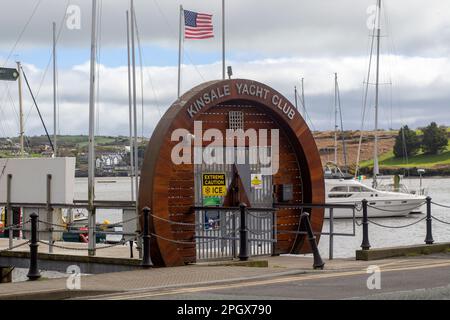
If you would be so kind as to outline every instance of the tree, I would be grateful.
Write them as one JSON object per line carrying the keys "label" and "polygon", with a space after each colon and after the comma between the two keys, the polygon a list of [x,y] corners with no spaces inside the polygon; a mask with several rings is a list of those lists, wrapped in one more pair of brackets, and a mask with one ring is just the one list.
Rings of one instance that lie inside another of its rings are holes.
{"label": "tree", "polygon": [[438,127],[436,123],[433,122],[423,130],[423,135],[422,146],[424,153],[431,154],[437,154],[442,151],[445,150],[448,144],[448,140],[446,130],[443,128]]}
{"label": "tree", "polygon": [[402,158],[408,156],[412,156],[416,154],[420,148],[420,142],[418,136],[414,130],[410,130],[408,126],[406,125],[400,129],[396,138],[393,150],[395,157]]}

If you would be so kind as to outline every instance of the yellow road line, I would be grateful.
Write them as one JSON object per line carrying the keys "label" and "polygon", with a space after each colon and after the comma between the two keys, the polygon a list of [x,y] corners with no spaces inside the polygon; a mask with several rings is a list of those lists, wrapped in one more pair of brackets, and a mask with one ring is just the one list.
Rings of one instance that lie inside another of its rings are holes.
{"label": "yellow road line", "polygon": [[[246,283],[240,283],[228,284],[206,287],[205,286],[199,287],[178,289],[164,292],[153,292],[138,294],[131,293],[118,296],[109,297],[104,299],[116,300],[127,299],[139,299],[148,297],[152,297],[190,293],[236,288],[265,285],[289,282],[331,278],[336,277],[343,277],[356,275],[367,274],[366,270],[361,270],[359,271],[354,271],[318,274],[307,275],[309,276],[302,275],[271,279],[258,281],[254,281]],[[450,266],[450,262],[443,263],[439,263],[426,265],[419,265],[385,269],[383,271],[382,265],[379,265],[382,272],[386,272],[408,270],[413,270],[435,268],[439,267]],[[386,263],[385,265],[390,265],[393,263]]]}

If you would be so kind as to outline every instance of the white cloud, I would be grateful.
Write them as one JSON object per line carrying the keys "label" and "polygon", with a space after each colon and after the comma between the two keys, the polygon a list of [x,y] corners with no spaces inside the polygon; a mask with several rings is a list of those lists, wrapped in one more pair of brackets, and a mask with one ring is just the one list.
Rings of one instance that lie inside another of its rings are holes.
{"label": "white cloud", "polygon": [[[374,4],[376,0],[317,0],[313,1],[301,0],[226,0],[227,51],[236,61],[226,61],[233,66],[234,77],[250,78],[269,84],[293,101],[293,88],[304,77],[308,111],[317,129],[332,129],[331,113],[333,102],[333,73],[338,72],[346,128],[358,129],[360,123],[363,82],[367,72],[369,32],[366,26],[367,7]],[[392,102],[390,98],[390,87],[383,85],[381,92],[381,125],[385,127],[406,123],[413,127],[433,120],[450,124],[450,116],[446,111],[450,100],[448,75],[450,71],[450,22],[448,18],[449,0],[434,0],[425,3],[421,0],[382,1],[387,13],[382,19],[383,35],[381,50],[383,54],[381,68],[382,82],[392,82]],[[38,0],[7,0],[2,2],[2,12],[10,12],[15,14],[3,14],[0,25],[0,63],[4,61],[14,44],[19,40],[9,60],[11,66],[16,55],[38,51],[38,57],[24,65],[35,94],[37,93],[43,72],[40,64],[48,59],[47,51],[51,46],[51,21],[61,22],[67,2],[81,7],[81,30],[73,31],[63,28],[58,47],[67,50],[76,49],[89,50],[90,36],[91,0],[43,0],[24,32],[18,39]],[[186,44],[192,54],[219,54],[221,1],[175,0],[135,0],[136,11],[142,43],[166,48],[172,53],[177,51],[178,7],[182,3],[186,9],[213,13],[217,38],[213,40]],[[60,133],[74,134],[86,133],[88,129],[89,64],[85,63],[59,69]],[[128,94],[126,66],[114,67],[102,64],[100,79],[99,115],[99,134],[128,134]],[[176,68],[172,66],[146,66],[144,71],[145,91],[145,132],[149,135],[161,115],[176,98]],[[102,16],[101,41],[103,50],[126,51],[125,14],[130,2],[125,0],[102,0]],[[9,82],[7,88],[3,83],[0,88],[0,135],[17,135],[17,85]],[[221,77],[221,63],[183,66],[183,90],[207,80],[216,79]],[[53,111],[51,69],[45,78],[37,100],[51,132]],[[30,135],[44,133],[27,91],[25,95],[26,132]],[[59,63],[71,66],[73,56],[58,56]],[[368,112],[369,122],[373,112],[371,108]],[[123,63],[116,58],[115,65]]]}
{"label": "white cloud", "polygon": [[[344,127],[358,129],[361,119],[362,81],[367,69],[367,58],[361,57],[334,58],[322,58],[286,58],[259,60],[248,63],[231,62],[235,78],[247,78],[266,83],[282,93],[293,102],[293,87],[299,84],[300,77],[304,77],[308,112],[316,129],[331,129],[333,125],[330,114],[333,105],[334,73],[338,71],[344,117]],[[450,114],[439,112],[445,108],[450,98],[449,88],[450,59],[392,56],[391,73],[396,77],[382,78],[382,82],[393,81],[392,112],[389,86],[381,86],[381,124],[386,128],[392,124],[397,127],[403,123],[413,126],[426,124],[433,120],[443,123],[450,123]],[[89,69],[86,63],[69,69],[59,71],[60,129],[62,134],[88,133],[88,113]],[[99,133],[111,135],[119,134],[128,135],[128,100],[127,67],[110,68],[102,65],[100,69],[99,124]],[[161,115],[176,99],[176,79],[177,71],[175,67],[144,67],[145,136],[149,136]],[[220,78],[221,63],[196,66],[191,65],[183,66],[183,91],[207,80]],[[53,103],[51,75],[47,74],[37,100],[50,131],[52,127]],[[17,134],[17,118],[7,92],[0,92],[0,101],[2,110],[6,115],[1,121],[4,127],[9,129],[8,135]],[[36,112],[31,108],[32,102],[27,92],[24,99],[25,115],[29,114],[26,124],[27,135],[42,134],[43,130]],[[24,65],[35,93],[44,71],[31,65]],[[9,83],[10,92],[17,111],[17,90],[15,84]],[[140,115],[140,86],[138,77],[138,107]],[[369,122],[372,110],[368,110]],[[383,56],[382,61],[389,60]],[[372,99],[368,106],[373,105]]]}

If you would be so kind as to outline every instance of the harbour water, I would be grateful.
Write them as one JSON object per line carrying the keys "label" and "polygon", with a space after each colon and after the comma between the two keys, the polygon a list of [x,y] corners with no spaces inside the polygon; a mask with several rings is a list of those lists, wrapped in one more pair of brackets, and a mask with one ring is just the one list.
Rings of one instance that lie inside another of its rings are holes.
{"label": "harbour water", "polygon": [[[131,181],[129,177],[112,177],[106,178],[96,178],[95,189],[95,200],[131,201]],[[97,209],[97,223],[103,223],[105,219],[112,223],[120,222],[122,219],[121,214],[121,210],[115,209]],[[76,178],[74,192],[74,196],[75,200],[87,200],[88,195],[87,190],[88,182],[87,178]]]}
{"label": "harbour water", "polygon": [[[382,228],[372,224],[369,225],[370,245],[374,248],[397,246],[401,245],[422,244],[425,238],[425,221],[422,221],[408,228],[392,229]],[[130,178],[124,177],[117,178],[97,178],[95,194],[97,200],[131,200]],[[428,188],[428,193],[434,202],[450,205],[450,178],[423,178],[423,187]],[[334,241],[334,257],[341,258],[354,257],[355,251],[360,246],[362,238],[362,228],[356,225],[356,235],[352,237],[335,236]],[[424,214],[415,214],[407,217],[397,218],[377,218],[376,222],[384,225],[393,226],[406,225],[424,217]],[[433,234],[435,242],[450,241],[450,226],[433,221]],[[104,210],[97,212],[97,220],[101,222],[106,219],[113,223],[122,220],[119,210]],[[334,224],[334,231],[342,233],[352,233],[353,224],[351,219],[335,219]],[[87,199],[87,178],[76,179],[75,194],[76,199]],[[450,210],[432,205],[432,214],[439,219],[450,222]],[[323,236],[319,244],[319,248],[324,257],[328,257],[328,251],[329,241],[328,236]],[[411,191],[419,188],[420,180],[416,178],[412,178],[402,181]],[[330,222],[326,219],[323,226],[323,232],[328,232]],[[370,179],[363,182],[370,185]]]}

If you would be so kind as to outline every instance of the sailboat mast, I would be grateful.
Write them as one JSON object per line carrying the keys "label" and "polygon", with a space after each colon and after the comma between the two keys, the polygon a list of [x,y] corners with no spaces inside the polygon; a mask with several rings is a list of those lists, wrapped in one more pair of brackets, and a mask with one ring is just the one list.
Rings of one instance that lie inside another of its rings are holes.
{"label": "sailboat mast", "polygon": [[133,120],[132,115],[133,117],[132,100],[131,79],[130,44],[130,33],[129,26],[130,28],[129,17],[129,11],[126,11],[127,35],[127,45],[128,79],[128,90],[129,112],[129,134],[130,156],[130,162],[131,196],[131,200],[133,201],[135,197],[134,188],[134,149],[133,144],[134,146],[133,139]]}
{"label": "sailboat mast", "polygon": [[377,14],[377,18],[375,22],[375,27],[377,30],[377,48],[376,71],[375,96],[375,117],[374,140],[374,157],[373,180],[373,187],[377,187],[377,175],[379,174],[378,151],[378,119],[379,97],[379,72],[380,50],[380,42],[381,34],[380,36],[381,28],[380,24],[381,22],[381,0],[378,0],[377,9],[378,10]]}
{"label": "sailboat mast", "polygon": [[133,117],[133,122],[134,126],[133,130],[134,136],[134,160],[135,182],[135,193],[136,209],[136,213],[139,214],[138,203],[138,187],[139,169],[138,152],[137,129],[137,117],[136,94],[136,72],[135,49],[135,18],[134,1],[132,0],[130,1],[131,29],[131,49],[132,71],[132,83]]}
{"label": "sailboat mast", "polygon": [[19,75],[18,78],[18,84],[19,104],[19,118],[20,138],[19,136],[20,144],[20,157],[24,158],[24,128],[23,105],[22,84],[22,77],[23,73],[21,65],[21,62],[17,61],[17,70]]}
{"label": "sailboat mast", "polygon": [[343,121],[342,110],[340,95],[339,82],[338,84],[337,77],[337,73],[336,76],[336,97],[337,105],[340,121],[340,129],[342,144],[343,155],[344,171],[346,173],[348,173],[347,151],[345,138]]}
{"label": "sailboat mast", "polygon": [[94,143],[95,121],[95,71],[96,59],[96,18],[97,0],[92,0],[92,9],[91,44],[90,69],[89,115],[89,136],[88,159],[88,206],[89,240],[89,255],[91,256],[95,255],[95,236],[94,232],[96,223],[94,203],[95,170],[95,154]]}
{"label": "sailboat mast", "polygon": [[56,94],[57,96],[56,89],[56,24],[54,21],[52,25],[53,29],[53,55],[52,53],[53,59],[53,112],[53,127],[54,133],[53,140],[54,152],[54,156],[57,157],[57,101]]}
{"label": "sailboat mast", "polygon": [[305,120],[306,123],[306,108],[304,96],[304,78],[302,78],[301,81],[302,96],[301,97],[302,101],[303,113],[303,117]]}
{"label": "sailboat mast", "polygon": [[338,132],[337,115],[338,117],[337,94],[337,73],[335,73],[335,104],[334,113],[335,117],[334,128],[334,164],[337,165],[338,159],[337,155],[338,143],[337,130]]}

